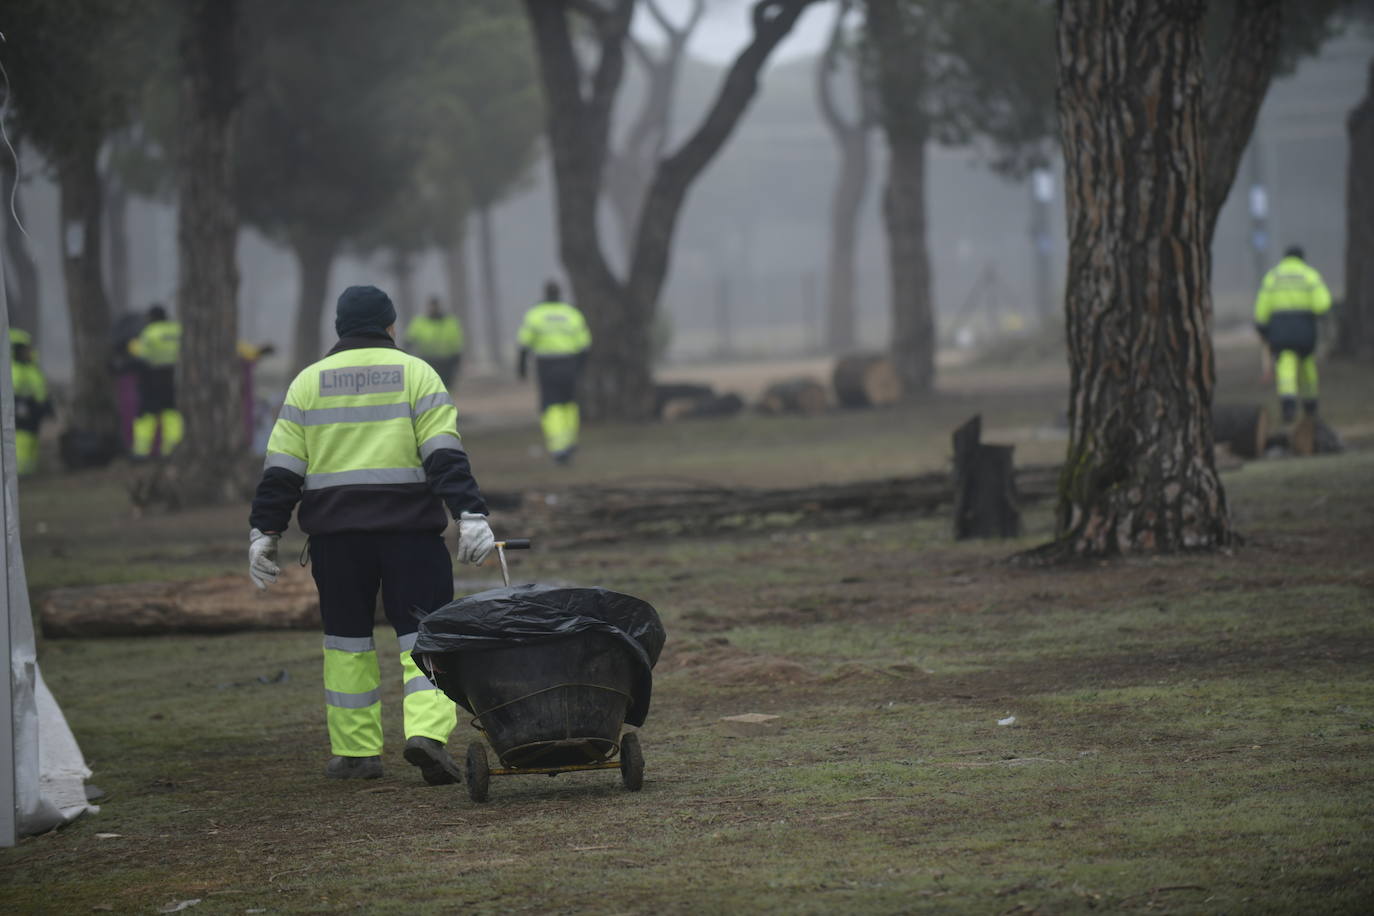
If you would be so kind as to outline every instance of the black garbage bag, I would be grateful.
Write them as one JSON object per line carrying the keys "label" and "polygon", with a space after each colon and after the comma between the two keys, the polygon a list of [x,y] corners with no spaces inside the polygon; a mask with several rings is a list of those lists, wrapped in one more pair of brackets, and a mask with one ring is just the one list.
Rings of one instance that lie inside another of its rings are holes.
{"label": "black garbage bag", "polygon": [[[440,665],[452,671],[466,653],[550,643],[578,634],[602,633],[622,642],[634,667],[633,702],[624,718],[629,725],[641,726],[648,714],[652,688],[652,673],[667,636],[655,609],[642,599],[602,588],[540,585],[525,585],[491,589],[456,600],[421,619],[412,655],[423,672],[430,671],[424,656],[443,655]],[[466,709],[476,714],[463,697],[450,695]]]}

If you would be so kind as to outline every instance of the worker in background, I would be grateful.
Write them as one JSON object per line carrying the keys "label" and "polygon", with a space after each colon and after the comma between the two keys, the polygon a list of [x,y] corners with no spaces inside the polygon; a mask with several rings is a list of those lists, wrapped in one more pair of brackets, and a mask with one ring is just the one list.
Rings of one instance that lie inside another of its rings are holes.
{"label": "worker in background", "polygon": [[276,352],[272,343],[253,344],[239,339],[236,344],[236,354],[240,370],[240,400],[244,433],[244,441],[250,448],[254,445],[255,435],[257,431],[255,376],[255,367],[263,359]]}
{"label": "worker in background", "polygon": [[52,413],[45,377],[35,358],[30,333],[17,328],[11,328],[9,332],[12,351],[12,384],[14,400],[15,432],[17,471],[20,476],[36,473],[39,465],[38,433],[43,419]]}
{"label": "worker in background", "polygon": [[138,336],[128,343],[128,352],[139,360],[139,401],[138,414],[134,422],[132,452],[136,460],[151,457],[160,431],[160,455],[167,456],[174,450],[183,437],[183,421],[180,412],[176,409],[175,382],[176,365],[180,354],[181,323],[169,319],[165,307],[156,303],[148,309],[148,321]]}
{"label": "worker in background", "polygon": [[1305,262],[1303,248],[1290,245],[1281,261],[1264,276],[1255,306],[1255,323],[1264,345],[1264,372],[1267,380],[1271,360],[1284,423],[1295,419],[1300,395],[1305,413],[1316,416],[1318,407],[1318,374],[1314,352],[1317,341],[1317,319],[1331,309],[1331,295],[1320,274]]}
{"label": "worker in background", "polygon": [[527,311],[518,333],[518,373],[522,380],[526,378],[528,358],[531,352],[535,357],[541,409],[541,423],[546,449],[558,464],[570,463],[577,445],[580,422],[576,393],[577,381],[585,362],[591,336],[582,312],[562,300],[558,284],[551,281],[545,284],[544,300]]}
{"label": "worker in background", "polygon": [[407,348],[426,362],[434,369],[446,386],[452,385],[460,365],[464,341],[464,332],[456,316],[444,313],[439,299],[433,295],[428,299],[426,313],[413,318],[407,328],[405,338]]}
{"label": "worker in background", "polygon": [[495,546],[484,502],[457,431],[455,404],[436,373],[425,362],[398,349],[394,342],[396,312],[388,295],[373,286],[352,286],[338,297],[335,326],[340,340],[323,359],[304,369],[291,384],[268,443],[265,467],[252,504],[249,553],[250,577],[261,590],[276,581],[278,541],[299,502],[298,524],[305,534],[323,620],[325,709],[332,754],[325,771],[330,778],[379,778],[382,774],[381,680],[372,632],[379,587],[385,612],[399,639],[403,680],[404,756],[431,786],[459,782],[462,774],[444,747],[456,723],[455,705],[422,674],[411,656],[419,617],[453,600],[453,563],[442,538],[450,515],[458,522],[458,559],[479,565]]}

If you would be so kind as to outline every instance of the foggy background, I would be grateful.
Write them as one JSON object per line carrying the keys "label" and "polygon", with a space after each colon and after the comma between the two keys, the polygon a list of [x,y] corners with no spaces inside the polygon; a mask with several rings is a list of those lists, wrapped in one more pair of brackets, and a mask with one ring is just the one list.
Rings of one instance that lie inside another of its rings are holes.
{"label": "foggy background", "polygon": [[[814,84],[815,61],[833,16],[828,9],[812,9],[767,71],[757,103],[687,198],[661,304],[673,327],[668,363],[710,358],[787,356],[816,350],[822,335],[829,199],[838,161],[836,148],[817,111]],[[1220,221],[1214,245],[1213,287],[1218,328],[1247,323],[1258,279],[1289,243],[1300,242],[1339,300],[1344,287],[1345,118],[1360,97],[1374,38],[1353,28],[1271,85],[1252,142]],[[927,189],[934,304],[943,329],[959,313],[986,272],[979,297],[1034,321],[1030,181],[1009,181],[989,171],[977,150],[930,146]],[[524,187],[494,209],[503,337],[511,342],[523,311],[536,301],[544,278],[561,278],[547,159],[538,160]],[[241,336],[279,346],[258,371],[268,378],[284,376],[298,294],[297,261],[285,250],[245,227],[239,242]],[[50,376],[60,381],[71,373],[66,302],[58,255],[57,194],[31,144],[22,150],[22,197],[31,249],[42,275],[41,359]],[[157,300],[175,309],[177,251],[174,203],[134,197],[127,208],[132,304],[138,310]],[[885,150],[880,131],[873,132],[871,180],[858,240],[859,343],[879,349],[886,341],[888,319],[886,254],[879,207]],[[737,10],[708,15],[696,33],[680,82],[670,148],[692,128],[722,77],[721,63],[746,40]],[[349,283],[373,283],[396,294],[385,258],[360,259],[345,252],[331,271],[329,300]],[[1053,291],[1059,302],[1066,255],[1062,186],[1056,176],[1051,223]],[[1256,258],[1249,211],[1250,187],[1258,177],[1268,191],[1268,250]],[[415,311],[429,294],[446,295],[438,252],[417,258]],[[639,68],[629,64],[617,115],[634,112],[641,83]],[[468,340],[483,341],[481,291],[474,276]],[[614,262],[619,237],[608,214],[603,214],[603,237]],[[487,369],[479,346],[468,371]]]}

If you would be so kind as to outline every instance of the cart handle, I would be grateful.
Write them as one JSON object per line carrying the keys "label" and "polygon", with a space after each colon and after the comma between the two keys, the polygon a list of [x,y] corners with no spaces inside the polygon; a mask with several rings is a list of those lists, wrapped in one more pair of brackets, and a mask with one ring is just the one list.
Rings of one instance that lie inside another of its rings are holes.
{"label": "cart handle", "polygon": [[531,549],[531,538],[514,538],[495,542],[495,548],[500,564],[503,582],[506,587],[510,587],[510,577],[505,555],[505,550],[526,549]]}

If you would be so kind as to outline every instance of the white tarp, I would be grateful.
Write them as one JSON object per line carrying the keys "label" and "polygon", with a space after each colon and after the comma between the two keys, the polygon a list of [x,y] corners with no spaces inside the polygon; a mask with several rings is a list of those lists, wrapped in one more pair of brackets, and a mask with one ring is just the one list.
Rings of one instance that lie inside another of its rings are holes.
{"label": "white tarp", "polygon": [[[7,304],[0,267],[0,326],[3,330],[3,344],[0,351],[0,468],[3,472],[3,517],[6,540],[4,571],[10,666],[10,698],[12,706],[12,762],[14,825],[19,836],[45,832],[95,808],[86,803],[83,782],[89,774],[75,740],[57,704],[43,682],[36,662],[35,641],[20,539],[14,427],[14,406]],[[11,838],[0,836],[0,842],[10,842]]]}

